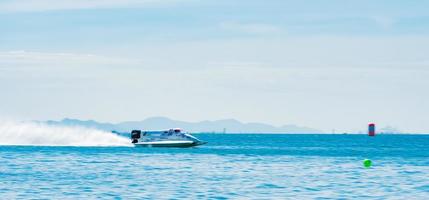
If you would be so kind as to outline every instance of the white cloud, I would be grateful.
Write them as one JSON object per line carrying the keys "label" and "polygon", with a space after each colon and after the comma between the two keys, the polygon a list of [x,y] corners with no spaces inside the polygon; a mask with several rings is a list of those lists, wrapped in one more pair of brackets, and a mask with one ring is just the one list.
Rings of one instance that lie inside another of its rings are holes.
{"label": "white cloud", "polygon": [[265,67],[286,68],[323,68],[329,70],[336,68],[374,68],[429,69],[428,60],[426,53],[429,49],[429,38],[425,37],[327,37],[288,37],[280,39],[272,38],[253,38],[229,40],[208,40],[191,42],[187,41],[165,44],[154,44],[143,46],[130,47],[133,56],[143,58],[154,66],[185,69],[186,68],[198,68],[205,67],[209,68],[222,67],[233,68],[242,66],[267,68]]}
{"label": "white cloud", "polygon": [[375,21],[376,25],[377,24],[383,28],[386,29],[392,28],[396,22],[393,18],[388,17],[384,16],[375,16],[371,18]]}
{"label": "white cloud", "polygon": [[[126,51],[120,51],[107,45],[104,49],[113,50],[112,55],[121,52],[127,56],[117,55],[113,57],[130,57],[145,60],[144,67],[131,67],[127,68],[113,67],[108,69],[87,67],[97,65],[104,66],[110,63],[118,63],[114,66],[124,66],[120,63],[135,63],[132,59],[116,58],[118,62],[112,62],[105,52],[98,55],[28,52],[0,52],[0,62],[3,67],[6,61],[23,67],[25,63],[37,63],[24,66],[41,66],[45,63],[60,67],[40,70],[36,67],[30,70],[13,69],[0,71],[0,88],[2,95],[0,102],[0,110],[6,114],[19,117],[23,116],[34,119],[47,119],[69,117],[90,118],[107,121],[118,121],[137,119],[148,116],[168,116],[173,118],[194,121],[209,119],[236,118],[245,121],[257,121],[277,124],[296,123],[329,131],[334,128],[338,131],[360,130],[369,121],[374,121],[381,126],[389,124],[408,132],[421,132],[428,129],[425,117],[429,109],[425,100],[429,98],[426,90],[429,83],[429,65],[426,53],[429,46],[429,38],[423,37],[303,37],[299,38],[271,39],[250,38],[239,40],[225,40],[183,41],[179,43],[148,43],[144,45],[128,46]],[[83,66],[81,67],[61,67],[62,65]],[[174,97],[174,104],[169,97]]]}
{"label": "white cloud", "polygon": [[113,57],[85,54],[59,53],[33,52],[27,51],[9,51],[5,52],[0,52],[0,69],[4,68],[15,67],[58,67],[81,66],[92,66],[125,65],[130,65],[137,64],[141,63],[141,61],[133,59],[117,58]]}
{"label": "white cloud", "polygon": [[256,23],[248,23],[228,22],[223,22],[221,23],[220,24],[220,28],[227,30],[234,31],[249,33],[254,34],[259,34],[270,33],[279,32],[283,30],[279,27],[272,24]]}
{"label": "white cloud", "polygon": [[140,7],[149,6],[164,5],[168,5],[181,2],[189,1],[191,0],[8,0],[0,2],[0,12],[35,12],[42,11],[61,10],[84,9],[112,8],[123,7]]}

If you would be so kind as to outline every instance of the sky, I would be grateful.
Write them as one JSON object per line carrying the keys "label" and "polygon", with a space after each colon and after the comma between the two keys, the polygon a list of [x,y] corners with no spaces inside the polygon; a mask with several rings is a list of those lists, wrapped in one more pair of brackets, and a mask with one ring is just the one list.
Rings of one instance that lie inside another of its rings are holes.
{"label": "sky", "polygon": [[261,1],[249,0],[11,0],[0,0],[0,120],[58,120],[66,117],[111,122],[139,120],[155,116],[163,116],[179,120],[192,121],[227,119],[233,118],[245,122],[260,122],[275,125],[295,124],[327,131],[348,132],[365,131],[368,123],[373,122],[381,127],[390,126],[405,132],[429,133],[429,26],[429,1],[419,0],[400,1],[396,0],[309,0],[305,1],[275,0]]}

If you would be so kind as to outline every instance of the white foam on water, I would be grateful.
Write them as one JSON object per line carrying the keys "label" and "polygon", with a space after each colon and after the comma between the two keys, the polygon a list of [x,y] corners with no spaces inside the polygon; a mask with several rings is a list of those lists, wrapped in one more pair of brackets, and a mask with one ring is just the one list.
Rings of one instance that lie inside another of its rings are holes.
{"label": "white foam on water", "polygon": [[93,129],[81,127],[55,126],[42,123],[28,122],[4,122],[0,124],[0,145],[20,145],[43,146],[130,146],[130,140],[128,139],[109,132]]}

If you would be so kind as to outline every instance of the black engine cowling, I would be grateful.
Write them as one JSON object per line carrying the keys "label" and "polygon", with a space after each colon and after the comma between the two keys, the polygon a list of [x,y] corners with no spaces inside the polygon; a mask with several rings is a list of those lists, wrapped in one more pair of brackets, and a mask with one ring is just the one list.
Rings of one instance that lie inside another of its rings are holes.
{"label": "black engine cowling", "polygon": [[141,138],[141,130],[133,130],[131,133],[131,139],[137,139]]}

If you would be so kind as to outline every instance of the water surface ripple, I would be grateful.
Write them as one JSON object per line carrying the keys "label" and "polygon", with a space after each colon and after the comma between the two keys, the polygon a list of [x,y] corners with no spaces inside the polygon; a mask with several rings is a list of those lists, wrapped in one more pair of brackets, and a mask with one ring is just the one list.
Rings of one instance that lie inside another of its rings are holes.
{"label": "water surface ripple", "polygon": [[[429,195],[429,135],[382,135],[372,138],[362,135],[284,135],[240,134],[231,135],[217,134],[198,134],[197,137],[209,142],[207,145],[196,148],[179,149],[114,147],[0,146],[0,193],[2,199],[227,199],[384,199],[426,199]],[[373,160],[373,168],[366,169],[361,165],[364,158]]]}

